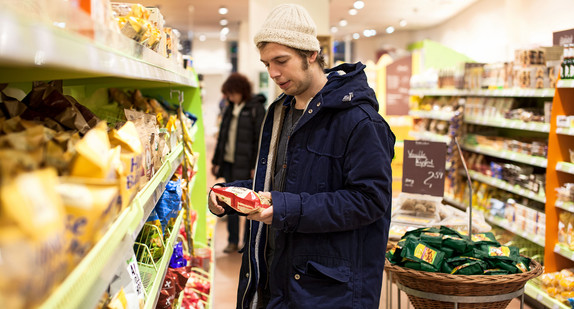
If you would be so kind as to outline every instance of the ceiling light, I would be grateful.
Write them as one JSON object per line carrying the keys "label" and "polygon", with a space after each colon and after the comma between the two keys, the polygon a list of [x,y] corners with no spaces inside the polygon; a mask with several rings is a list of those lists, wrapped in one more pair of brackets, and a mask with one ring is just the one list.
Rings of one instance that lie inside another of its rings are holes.
{"label": "ceiling light", "polygon": [[396,29],[392,26],[390,26],[386,28],[386,32],[389,34],[393,33],[395,30]]}
{"label": "ceiling light", "polygon": [[223,26],[224,26],[228,25],[228,20],[226,19],[221,19],[220,21],[220,25]]}
{"label": "ceiling light", "polygon": [[407,21],[405,19],[401,19],[399,22],[399,24],[401,27],[405,27],[407,25]]}
{"label": "ceiling light", "polygon": [[364,8],[365,4],[363,1],[357,0],[359,1],[355,1],[353,5],[355,9],[359,9],[357,10]]}
{"label": "ceiling light", "polygon": [[227,40],[227,36],[223,35],[220,35],[220,40],[222,41],[226,41]]}
{"label": "ceiling light", "polygon": [[363,31],[363,35],[366,37],[371,37],[375,35],[376,35],[376,30],[372,29],[366,29]]}
{"label": "ceiling light", "polygon": [[199,36],[199,40],[203,42],[204,41],[206,40],[206,35],[203,34]]}
{"label": "ceiling light", "polygon": [[222,6],[223,7],[220,7],[218,11],[220,13],[218,14],[224,15],[228,13],[228,9],[226,7]]}
{"label": "ceiling light", "polygon": [[331,33],[335,33],[338,32],[338,28],[335,26],[334,26],[330,28]]}
{"label": "ceiling light", "polygon": [[343,27],[347,26],[348,23],[347,20],[343,19],[342,18],[339,22],[339,26]]}
{"label": "ceiling light", "polygon": [[220,34],[223,35],[227,35],[229,32],[229,28],[227,27],[225,27],[221,29]]}
{"label": "ceiling light", "polygon": [[351,8],[348,12],[349,14],[354,16],[355,15],[359,12],[354,8]]}
{"label": "ceiling light", "polygon": [[354,38],[352,39],[359,39],[360,38],[360,34],[358,33],[354,33],[352,37]]}

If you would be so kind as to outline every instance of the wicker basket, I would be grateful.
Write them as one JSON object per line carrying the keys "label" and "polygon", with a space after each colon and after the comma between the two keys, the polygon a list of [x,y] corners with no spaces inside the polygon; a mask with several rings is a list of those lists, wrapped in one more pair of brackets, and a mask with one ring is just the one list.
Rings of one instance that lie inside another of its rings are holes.
{"label": "wicker basket", "polygon": [[[412,290],[448,296],[491,296],[507,294],[518,291],[524,287],[527,281],[542,274],[542,266],[537,261],[531,260],[530,271],[526,273],[503,275],[453,275],[442,273],[438,273],[419,271],[391,264],[387,259],[384,270],[388,270],[393,276],[393,281]],[[407,291],[407,295],[414,308],[419,309],[449,309],[454,308],[454,303],[418,297],[410,294]],[[491,302],[471,303],[458,303],[458,308],[465,309],[501,309],[506,308],[512,299]]]}

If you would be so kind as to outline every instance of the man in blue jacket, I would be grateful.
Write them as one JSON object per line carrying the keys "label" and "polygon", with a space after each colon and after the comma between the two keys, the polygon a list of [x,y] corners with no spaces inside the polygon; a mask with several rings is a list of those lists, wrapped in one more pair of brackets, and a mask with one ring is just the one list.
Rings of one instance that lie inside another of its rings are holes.
{"label": "man in blue jacket", "polygon": [[[271,199],[272,206],[260,212],[251,214],[246,218],[251,219],[249,239],[243,250],[243,260],[240,273],[237,308],[378,308],[380,297],[386,246],[391,215],[391,160],[394,155],[394,135],[385,121],[378,113],[378,103],[373,90],[368,86],[363,63],[346,64],[324,71],[325,64],[316,35],[316,26],[306,10],[299,5],[283,4],[273,9],[254,39],[260,53],[260,57],[274,81],[284,92],[270,106],[262,127],[257,165],[254,179],[218,185],[250,188]],[[235,212],[231,208],[217,200],[214,193],[210,193],[209,204],[210,211],[219,216]]]}

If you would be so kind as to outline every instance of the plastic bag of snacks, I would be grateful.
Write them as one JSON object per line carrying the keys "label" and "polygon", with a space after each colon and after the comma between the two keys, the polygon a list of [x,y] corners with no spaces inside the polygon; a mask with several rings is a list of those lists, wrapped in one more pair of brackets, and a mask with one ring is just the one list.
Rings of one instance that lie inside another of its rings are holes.
{"label": "plastic bag of snacks", "polygon": [[248,214],[260,211],[270,206],[271,206],[271,201],[264,197],[249,189],[241,187],[221,187],[219,188],[212,188],[212,191],[216,194],[217,198],[235,210],[241,213]]}

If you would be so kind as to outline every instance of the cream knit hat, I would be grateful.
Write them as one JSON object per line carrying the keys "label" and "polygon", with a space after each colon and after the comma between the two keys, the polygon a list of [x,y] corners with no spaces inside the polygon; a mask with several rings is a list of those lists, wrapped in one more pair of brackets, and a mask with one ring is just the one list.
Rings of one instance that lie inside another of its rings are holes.
{"label": "cream knit hat", "polygon": [[317,36],[317,30],[314,22],[306,9],[299,5],[293,4],[281,4],[274,8],[269,14],[264,22],[262,27],[254,38],[255,45],[261,42],[271,42],[280,44],[294,48],[309,51],[320,51],[320,45]]}

